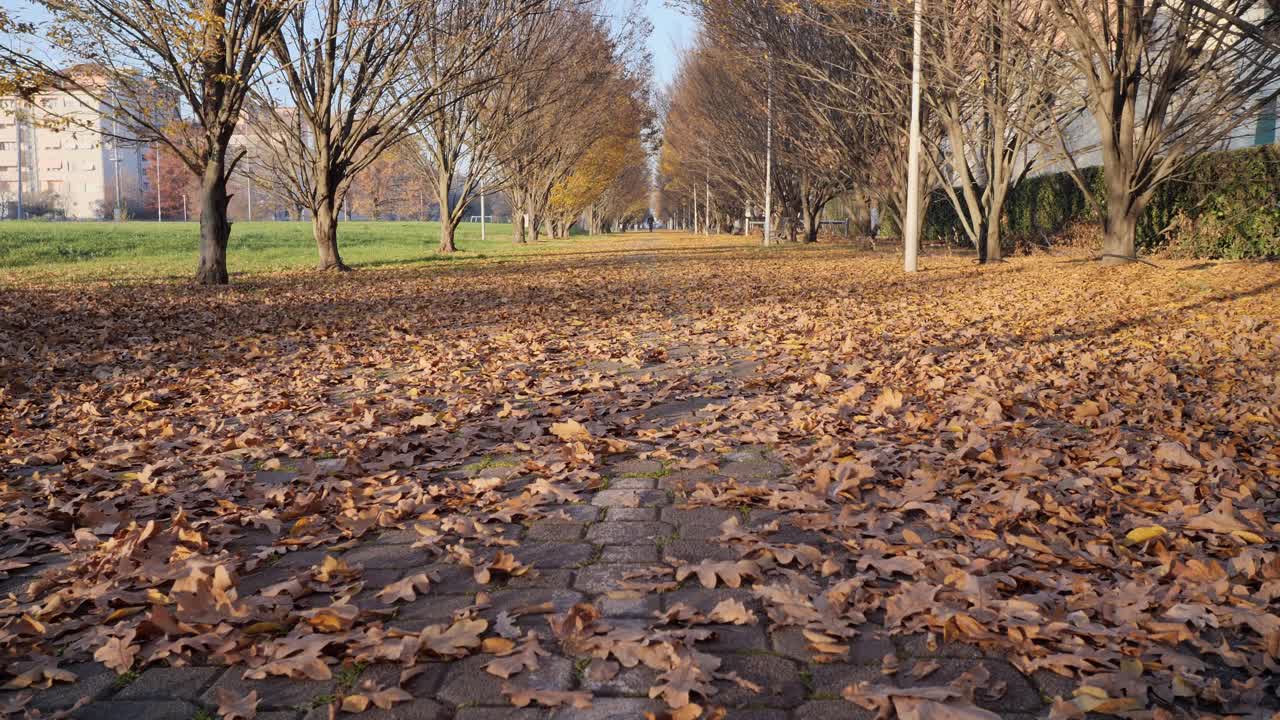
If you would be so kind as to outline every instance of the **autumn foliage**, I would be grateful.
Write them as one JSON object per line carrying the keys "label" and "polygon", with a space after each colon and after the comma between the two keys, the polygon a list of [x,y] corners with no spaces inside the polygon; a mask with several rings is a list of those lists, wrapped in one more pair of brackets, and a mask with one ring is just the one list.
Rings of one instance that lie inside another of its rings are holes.
{"label": "autumn foliage", "polygon": [[[728,687],[769,693],[729,671],[707,647],[717,629],[739,624],[799,632],[815,662],[846,662],[870,629],[1004,658],[1026,674],[1058,674],[1081,687],[1055,700],[1055,717],[1080,717],[1085,711],[1158,718],[1274,707],[1280,649],[1277,406],[1280,290],[1271,266],[1177,264],[1105,269],[1069,258],[1019,259],[979,271],[967,259],[935,259],[917,281],[905,282],[892,259],[846,250],[763,253],[725,239],[697,242],[641,237],[626,248],[584,241],[597,257],[556,257],[439,272],[369,271],[354,278],[264,277],[219,294],[196,294],[178,285],[15,287],[0,295],[0,451],[7,463],[0,495],[0,668],[6,687],[31,690],[76,679],[69,666],[93,658],[118,672],[189,663],[241,666],[249,677],[329,678],[354,663],[421,664],[479,655],[513,705],[589,706],[589,691],[542,691],[522,680],[551,655],[588,660],[601,677],[641,664],[655,673],[651,693],[680,717],[713,716]],[[618,461],[662,461],[662,485],[686,511],[724,510],[727,518],[707,535],[726,554],[687,561],[668,556],[624,580],[631,598],[686,588],[734,588],[734,601],[699,607],[674,604],[641,622],[613,623],[592,606],[492,608],[489,593],[537,573],[510,532],[582,509]],[[928,661],[901,667],[893,657],[869,660],[886,679],[843,687],[846,700],[906,717],[921,708],[985,718],[1001,684],[976,671],[943,684]],[[406,627],[395,609],[463,586],[478,587],[474,602],[441,619]],[[351,711],[396,706],[407,694],[392,678],[351,687],[338,704]],[[363,564],[359,554],[389,543],[418,559],[393,579]],[[223,695],[226,716],[249,717],[257,698]],[[754,475],[737,457],[767,452],[776,470]]]}

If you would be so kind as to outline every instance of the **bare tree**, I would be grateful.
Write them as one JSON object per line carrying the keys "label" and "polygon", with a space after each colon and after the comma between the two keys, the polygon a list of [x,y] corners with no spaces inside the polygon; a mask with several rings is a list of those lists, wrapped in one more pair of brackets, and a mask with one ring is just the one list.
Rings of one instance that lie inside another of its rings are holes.
{"label": "bare tree", "polygon": [[[474,71],[496,48],[506,32],[523,16],[538,9],[543,0],[500,0],[429,2],[422,0],[311,0],[295,9],[272,43],[272,63],[263,71],[260,121],[255,129],[271,149],[271,163],[289,170],[279,179],[298,184],[297,195],[311,211],[320,269],[347,270],[338,251],[337,229],[340,206],[353,178],[392,146],[404,140],[423,117],[449,103],[457,102],[493,81],[491,77]],[[424,52],[440,57],[432,74],[420,73],[413,60]],[[292,103],[288,107],[271,96],[276,82],[283,85]]]}
{"label": "bare tree", "polygon": [[[1276,95],[1280,72],[1280,49],[1275,40],[1280,21],[1268,0],[1048,0],[1054,32],[1047,34],[1043,47],[1052,52],[1067,75],[1059,84],[1074,96],[1096,125],[1104,177],[1102,197],[1093,194],[1074,157],[1071,162],[1071,174],[1104,222],[1103,261],[1113,264],[1136,260],[1136,227],[1156,190],[1194,156],[1215,147]],[[1075,152],[1067,132],[1058,130],[1065,151]]]}
{"label": "bare tree", "polygon": [[[456,72],[458,54],[470,54],[470,48],[460,45],[446,27],[436,27],[426,34],[413,59],[418,74],[440,87],[415,129],[419,151],[414,157],[422,174],[429,179],[440,209],[440,253],[455,252],[455,233],[466,211],[488,178],[487,191],[494,189],[499,141],[523,117],[558,99],[553,93],[527,99],[520,94],[522,79],[553,72],[561,57],[547,50],[557,46],[558,35],[573,31],[560,22],[562,13],[576,6],[580,0],[550,0],[533,12],[524,13],[499,40],[496,50],[482,57],[473,57],[462,80],[449,81],[449,76]],[[480,22],[497,22],[498,17],[484,16]]]}
{"label": "bare tree", "polygon": [[[21,88],[32,93],[41,85],[54,84],[69,90],[91,114],[95,131],[139,142],[164,144],[200,179],[200,259],[196,277],[201,284],[227,284],[226,250],[230,232],[228,183],[243,154],[232,150],[232,140],[253,80],[277,32],[293,8],[293,0],[37,0],[50,19],[24,28],[0,44],[0,58],[11,71],[21,74]],[[19,46],[29,41],[50,49],[45,58],[38,57]],[[68,122],[81,122],[85,114],[67,113]],[[95,120],[100,111],[109,116],[102,127]],[[65,59],[74,59],[80,64],[65,66]]]}
{"label": "bare tree", "polygon": [[1043,49],[1044,37],[1053,35],[1051,13],[1043,0],[940,0],[930,4],[924,48],[927,77],[925,99],[945,133],[925,137],[934,144],[927,156],[943,180],[939,183],[951,202],[963,230],[978,251],[980,263],[1001,260],[1001,220],[1006,199],[1030,172],[1056,158],[1050,150],[1054,124],[1067,121],[1076,109],[1058,102],[1062,92],[1054,84],[1059,78],[1049,67],[1053,57]]}
{"label": "bare tree", "polygon": [[601,11],[602,3],[594,2],[556,14],[563,31],[557,32],[538,50],[542,57],[559,59],[556,63],[538,62],[535,66],[549,68],[548,72],[520,73],[511,78],[510,100],[518,110],[517,118],[500,137],[497,152],[502,185],[512,204],[514,241],[537,240],[554,187],[565,178],[594,143],[608,130],[615,103],[638,94],[645,85],[648,64],[641,45],[649,27],[634,4],[622,16],[611,16]]}

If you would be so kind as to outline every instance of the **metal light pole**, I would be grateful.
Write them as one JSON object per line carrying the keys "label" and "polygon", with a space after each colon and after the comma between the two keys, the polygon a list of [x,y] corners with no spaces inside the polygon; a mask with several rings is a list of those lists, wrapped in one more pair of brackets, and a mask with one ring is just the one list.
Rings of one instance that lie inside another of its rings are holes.
{"label": "metal light pole", "polygon": [[766,54],[767,72],[767,120],[766,143],[766,173],[765,188],[763,244],[770,247],[772,236],[771,230],[772,160],[772,69],[771,60]]}
{"label": "metal light pole", "polygon": [[693,201],[693,223],[692,232],[697,235],[698,229],[698,194],[694,188],[692,195]]}
{"label": "metal light pole", "polygon": [[160,149],[158,143],[153,145],[156,169],[156,186],[157,208],[157,222],[163,222],[162,208],[160,156]]}
{"label": "metal light pole", "polygon": [[481,181],[480,186],[481,234],[481,239],[483,243],[486,239],[486,206],[485,191],[483,181]]}
{"label": "metal light pole", "polygon": [[910,133],[909,138],[908,192],[904,234],[904,270],[909,273],[918,271],[918,259],[920,236],[920,162],[921,146],[920,123],[922,33],[922,0],[914,0],[913,58]]}
{"label": "metal light pole", "polygon": [[705,186],[704,228],[704,235],[709,237],[710,233],[710,210],[711,198],[709,184],[709,171],[706,173]]}
{"label": "metal light pole", "polygon": [[24,214],[23,203],[23,172],[24,168],[23,153],[22,118],[22,110],[20,101],[15,101],[15,124],[17,136],[17,196],[16,219],[21,220]]}
{"label": "metal light pole", "polygon": [[[118,140],[113,140],[113,167],[115,194],[115,214],[114,219],[118,222],[124,219],[124,213],[122,203],[122,198],[120,170],[119,144]],[[113,128],[118,127],[118,125],[113,124]]]}
{"label": "metal light pole", "polygon": [[187,195],[184,193],[182,197],[183,201],[183,221],[186,222],[188,221],[187,200]]}

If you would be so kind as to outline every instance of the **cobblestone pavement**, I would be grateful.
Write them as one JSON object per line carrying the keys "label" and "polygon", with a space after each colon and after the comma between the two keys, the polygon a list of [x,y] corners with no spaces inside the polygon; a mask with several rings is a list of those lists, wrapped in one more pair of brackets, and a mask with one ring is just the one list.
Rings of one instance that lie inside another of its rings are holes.
{"label": "cobblestone pavement", "polygon": [[[697,648],[721,658],[721,668],[759,686],[759,693],[729,682],[716,682],[719,692],[704,704],[725,709],[727,717],[745,720],[869,718],[875,715],[841,698],[844,687],[861,680],[904,687],[945,684],[982,665],[989,672],[992,695],[976,697],[979,705],[1010,718],[1045,717],[1052,697],[1070,694],[1071,685],[1055,674],[1025,677],[1008,662],[970,645],[941,643],[931,635],[892,637],[870,616],[841,660],[819,662],[799,627],[772,627],[764,607],[749,587],[705,589],[691,576],[671,592],[633,592],[622,587],[625,577],[664,561],[736,560],[738,553],[718,540],[723,522],[735,517],[748,528],[777,518],[775,510],[690,507],[684,502],[696,483],[750,482],[766,487],[789,472],[763,448],[745,447],[727,455],[718,473],[668,470],[660,461],[632,459],[606,467],[604,487],[552,518],[504,528],[516,558],[534,569],[499,586],[477,584],[465,567],[432,563],[425,551],[412,548],[413,534],[398,530],[341,551],[341,558],[360,567],[374,589],[424,569],[439,580],[428,594],[398,608],[388,625],[414,632],[477,606],[478,593],[487,593],[478,614],[492,623],[500,612],[540,606],[541,612],[518,617],[519,626],[547,634],[547,607],[561,613],[580,603],[592,603],[612,625],[646,627],[658,613],[686,606],[706,614],[723,599],[739,599],[759,618],[753,625],[705,625],[713,634]],[[342,669],[327,681],[284,679],[246,680],[237,667],[153,667],[122,677],[93,662],[65,668],[78,675],[76,683],[58,685],[37,695],[28,707],[50,715],[77,705],[73,716],[98,720],[194,720],[215,717],[219,688],[242,696],[257,690],[260,720],[343,717],[334,702],[366,679],[405,689],[415,700],[358,714],[363,718],[499,720],[639,718],[664,712],[663,703],[648,696],[657,674],[641,665],[604,680],[593,679],[590,660],[556,655],[553,651],[536,670],[517,676],[520,686],[546,690],[586,690],[594,697],[591,708],[514,708],[500,691],[502,681],[481,669],[493,656],[477,655],[458,661],[426,664],[426,670],[401,682],[399,666],[383,665]],[[302,550],[240,581],[245,593],[285,580],[324,559],[326,550]],[[642,421],[667,424],[691,419],[707,402],[691,398],[650,408]],[[514,462],[490,458],[468,465],[467,474],[514,479]],[[353,601],[364,609],[378,605],[368,590]],[[907,672],[917,665],[936,668],[919,680]],[[884,674],[886,665],[903,668],[892,676]]]}

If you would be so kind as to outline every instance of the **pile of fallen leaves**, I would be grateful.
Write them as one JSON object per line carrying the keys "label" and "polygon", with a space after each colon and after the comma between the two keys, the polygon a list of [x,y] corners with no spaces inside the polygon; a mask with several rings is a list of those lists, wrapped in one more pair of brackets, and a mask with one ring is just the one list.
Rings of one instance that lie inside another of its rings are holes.
{"label": "pile of fallen leaves", "polygon": [[[772,627],[800,627],[819,659],[840,660],[864,623],[1000,650],[1025,672],[1052,671],[1080,679],[1081,690],[1054,708],[1062,716],[1198,707],[1226,713],[1276,706],[1280,637],[1280,451],[1280,274],[1266,263],[1105,269],[1060,258],[1025,259],[981,270],[958,258],[905,278],[891,261],[844,250],[776,252],[660,241],[644,250],[427,273],[361,272],[349,277],[273,276],[210,292],[177,285],[20,287],[0,291],[0,584],[0,682],[13,689],[74,680],[62,666],[92,657],[121,673],[156,664],[219,663],[246,667],[250,676],[328,677],[342,664],[389,660],[406,666],[488,652],[491,674],[508,678],[535,667],[551,637],[567,655],[594,658],[593,673],[642,664],[660,673],[654,690],[680,718],[712,711],[716,681],[751,684],[720,672],[715,656],[697,650],[706,623],[757,622],[749,607],[675,608],[644,629],[612,627],[587,606],[549,619],[546,638],[505,613],[495,627],[479,617],[485,594],[451,621],[408,634],[386,624],[396,605],[431,593],[440,580],[424,573],[374,588],[337,554],[384,531],[409,532],[437,562],[465,567],[479,584],[527,571],[509,554],[505,526],[553,516],[597,487],[609,457],[655,457],[685,471],[719,471],[734,448],[763,446],[790,469],[779,479],[689,482],[685,503],[762,511],[720,528],[738,561],[668,562],[632,582],[654,593],[684,583],[751,588]],[[848,700],[908,717],[925,705],[962,706],[983,681],[920,692],[850,686]],[[285,583],[242,592],[242,579],[287,554],[312,548],[332,553]],[[353,712],[406,700],[399,687],[354,687],[341,706]],[[501,452],[520,455],[520,464],[504,478],[467,476],[459,467]],[[514,705],[589,703],[581,693],[547,694],[511,683],[506,690]],[[695,414],[667,423],[645,422],[644,410],[693,397],[703,401]],[[227,717],[251,715],[252,698],[225,697]]]}

